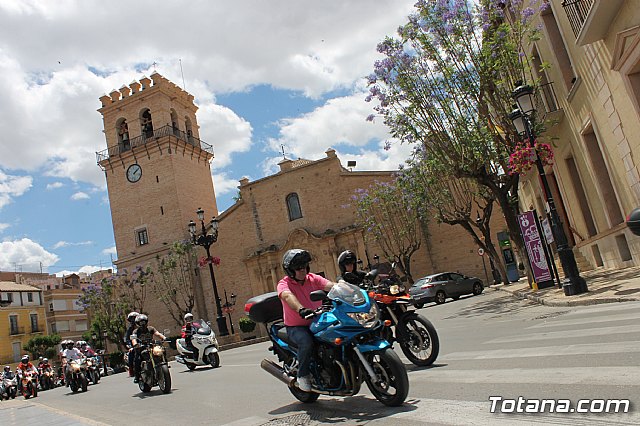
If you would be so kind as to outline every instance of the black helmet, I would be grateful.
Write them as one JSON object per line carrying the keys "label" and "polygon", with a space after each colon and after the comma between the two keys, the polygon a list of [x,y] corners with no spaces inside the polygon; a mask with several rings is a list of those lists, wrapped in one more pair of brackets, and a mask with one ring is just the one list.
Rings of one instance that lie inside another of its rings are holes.
{"label": "black helmet", "polygon": [[353,264],[355,265],[357,261],[357,258],[355,254],[351,251],[350,250],[346,250],[341,253],[338,258],[338,262],[339,268],[341,272],[341,275],[345,275],[346,270],[345,264]]}
{"label": "black helmet", "polygon": [[74,348],[74,344],[75,344],[73,340],[68,340],[67,343],[67,349],[72,349]]}
{"label": "black helmet", "polygon": [[291,249],[286,252],[283,257],[283,267],[287,275],[291,278],[295,278],[295,270],[301,268],[306,267],[307,273],[310,271],[309,264],[311,261],[311,255],[306,250],[298,249]]}
{"label": "black helmet", "polygon": [[140,327],[146,327],[148,323],[148,319],[147,315],[143,314],[139,314],[136,318],[135,323]]}
{"label": "black helmet", "polygon": [[127,321],[130,323],[134,323],[136,319],[136,318],[139,314],[138,312],[132,311],[127,316]]}
{"label": "black helmet", "polygon": [[21,362],[26,364],[27,363],[29,362],[29,356],[27,355],[23,355],[21,359]]}

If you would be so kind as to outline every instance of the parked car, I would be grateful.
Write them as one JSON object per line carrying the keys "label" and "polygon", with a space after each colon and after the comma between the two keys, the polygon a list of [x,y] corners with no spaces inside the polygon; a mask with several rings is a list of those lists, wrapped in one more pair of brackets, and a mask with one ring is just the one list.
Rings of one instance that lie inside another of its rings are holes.
{"label": "parked car", "polygon": [[458,273],[448,272],[434,274],[418,279],[409,290],[409,294],[413,297],[415,308],[422,308],[425,303],[434,302],[437,304],[443,304],[448,297],[457,300],[460,296],[470,294],[478,295],[482,293],[484,288],[482,280],[476,277],[470,277]]}

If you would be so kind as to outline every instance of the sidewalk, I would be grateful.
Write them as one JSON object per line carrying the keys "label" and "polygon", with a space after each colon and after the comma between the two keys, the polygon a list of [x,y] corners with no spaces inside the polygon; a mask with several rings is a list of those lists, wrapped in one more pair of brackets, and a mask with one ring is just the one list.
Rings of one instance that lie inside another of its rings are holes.
{"label": "sidewalk", "polygon": [[506,285],[501,284],[488,287],[491,289],[508,292],[516,297],[528,299],[544,305],[555,306],[573,306],[632,301],[640,301],[640,267],[633,267],[624,269],[598,269],[582,273],[581,276],[586,280],[589,291],[579,295],[565,296],[563,290],[556,287],[552,287],[535,291],[530,288],[526,278],[522,278],[517,282]]}

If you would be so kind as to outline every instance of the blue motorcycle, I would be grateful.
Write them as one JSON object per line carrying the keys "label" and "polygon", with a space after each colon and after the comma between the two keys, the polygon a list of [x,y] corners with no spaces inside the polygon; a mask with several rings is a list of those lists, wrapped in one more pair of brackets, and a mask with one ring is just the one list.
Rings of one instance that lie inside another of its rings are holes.
{"label": "blue motorcycle", "polygon": [[254,322],[263,323],[273,344],[270,349],[278,358],[279,364],[266,358],[261,363],[262,368],[286,384],[293,395],[302,402],[309,403],[315,402],[321,394],[336,396],[353,396],[359,392],[361,385],[364,381],[376,399],[388,406],[399,406],[405,401],[409,388],[407,372],[398,355],[393,351],[389,342],[381,338],[378,329],[383,326],[377,304],[371,300],[365,291],[354,285],[340,281],[327,293],[321,290],[311,292],[311,300],[322,301],[322,306],[318,309],[310,327],[315,340],[314,356],[311,363],[312,391],[306,392],[297,387],[296,380],[298,363],[296,346],[288,339],[286,328],[282,321],[282,305],[277,293],[273,292],[251,298],[246,302],[245,310]]}

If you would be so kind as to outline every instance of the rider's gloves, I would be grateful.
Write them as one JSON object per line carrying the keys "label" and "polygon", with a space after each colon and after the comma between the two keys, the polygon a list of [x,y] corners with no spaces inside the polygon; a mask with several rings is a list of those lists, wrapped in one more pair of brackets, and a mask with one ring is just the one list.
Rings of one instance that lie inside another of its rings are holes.
{"label": "rider's gloves", "polygon": [[308,308],[302,307],[298,310],[298,312],[301,318],[306,319],[313,316],[314,315],[314,311]]}

